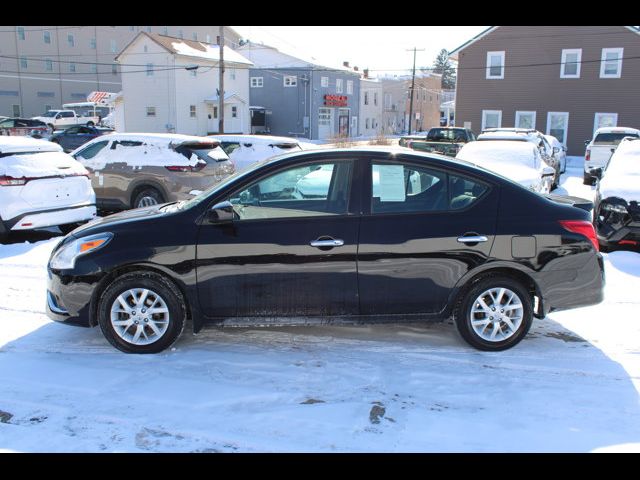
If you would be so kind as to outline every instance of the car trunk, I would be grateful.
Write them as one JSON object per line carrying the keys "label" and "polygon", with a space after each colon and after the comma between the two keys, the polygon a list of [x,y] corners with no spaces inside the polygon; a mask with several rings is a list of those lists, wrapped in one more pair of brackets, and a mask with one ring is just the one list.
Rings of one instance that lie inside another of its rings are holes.
{"label": "car trunk", "polygon": [[549,194],[544,195],[547,199],[565,205],[570,205],[584,210],[589,212],[593,209],[594,205],[592,201],[583,198],[572,196]]}

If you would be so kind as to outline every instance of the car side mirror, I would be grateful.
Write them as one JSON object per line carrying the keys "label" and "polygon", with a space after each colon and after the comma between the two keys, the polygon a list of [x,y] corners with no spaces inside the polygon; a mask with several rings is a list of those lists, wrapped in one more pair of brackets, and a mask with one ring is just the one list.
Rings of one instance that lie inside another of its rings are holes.
{"label": "car side mirror", "polygon": [[214,205],[208,212],[207,216],[209,221],[213,223],[219,224],[224,223],[229,223],[233,221],[235,217],[235,214],[232,203],[228,201],[224,201]]}
{"label": "car side mirror", "polygon": [[549,166],[545,166],[542,171],[542,177],[554,176],[556,172],[554,168]]}

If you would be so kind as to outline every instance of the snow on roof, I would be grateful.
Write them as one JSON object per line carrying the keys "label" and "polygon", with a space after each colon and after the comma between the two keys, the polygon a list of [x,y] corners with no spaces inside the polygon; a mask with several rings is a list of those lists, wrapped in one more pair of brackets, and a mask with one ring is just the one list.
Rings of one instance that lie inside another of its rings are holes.
{"label": "snow on roof", "polygon": [[238,48],[243,55],[252,61],[257,68],[279,68],[283,69],[292,68],[302,68],[325,69],[327,68],[355,75],[359,75],[360,72],[354,72],[353,70],[342,65],[333,64],[333,62],[322,62],[314,57],[303,54],[297,54],[294,56],[283,52],[271,46],[251,43],[248,43]]}
{"label": "snow on roof", "polygon": [[60,145],[49,141],[25,136],[0,136],[0,153],[22,152],[31,151],[44,151],[55,152],[64,150]]}

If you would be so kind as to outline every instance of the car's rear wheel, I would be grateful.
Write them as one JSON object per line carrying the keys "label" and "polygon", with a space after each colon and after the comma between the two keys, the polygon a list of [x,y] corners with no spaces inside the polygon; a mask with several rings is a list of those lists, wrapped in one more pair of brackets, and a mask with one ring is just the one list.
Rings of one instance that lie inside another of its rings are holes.
{"label": "car's rear wheel", "polygon": [[533,317],[532,298],[530,293],[517,281],[509,277],[491,275],[481,279],[465,292],[454,310],[454,319],[458,330],[464,340],[477,349],[489,351],[498,351],[510,348],[520,342],[527,334],[531,326]]}
{"label": "car's rear wheel", "polygon": [[161,193],[157,189],[150,187],[145,187],[136,194],[133,203],[133,207],[136,208],[146,207],[162,203],[166,202],[165,201]]}
{"label": "car's rear wheel", "polygon": [[133,272],[121,276],[109,285],[99,300],[98,309],[98,322],[104,335],[113,346],[126,353],[157,353],[171,346],[177,339],[184,328],[186,309],[181,293],[169,280],[157,274],[149,272]]}

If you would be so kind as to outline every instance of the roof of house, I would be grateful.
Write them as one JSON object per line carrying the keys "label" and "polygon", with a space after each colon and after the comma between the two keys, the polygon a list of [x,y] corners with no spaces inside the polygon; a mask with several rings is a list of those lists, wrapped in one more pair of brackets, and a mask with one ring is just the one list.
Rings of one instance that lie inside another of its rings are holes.
{"label": "roof of house", "polygon": [[[120,57],[126,52],[133,43],[143,36],[146,36],[170,53],[183,56],[218,62],[220,61],[220,45],[162,35],[155,33],[140,32],[133,40],[126,45],[120,53],[116,56],[115,60],[119,61]],[[252,62],[236,51],[224,45],[224,61],[229,63],[249,65],[253,65]]]}
{"label": "roof of house", "polygon": [[[499,26],[490,26],[490,27],[481,32],[472,38],[448,53],[448,57],[456,57],[458,53],[479,40],[499,28]],[[626,26],[624,27],[635,33],[640,35],[640,29],[634,26]]]}

